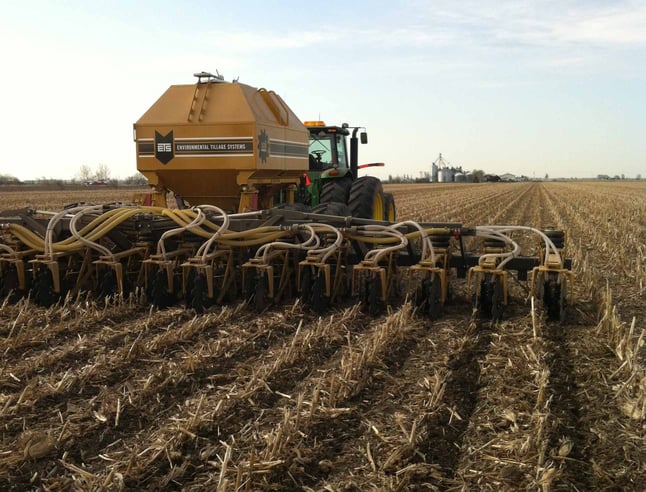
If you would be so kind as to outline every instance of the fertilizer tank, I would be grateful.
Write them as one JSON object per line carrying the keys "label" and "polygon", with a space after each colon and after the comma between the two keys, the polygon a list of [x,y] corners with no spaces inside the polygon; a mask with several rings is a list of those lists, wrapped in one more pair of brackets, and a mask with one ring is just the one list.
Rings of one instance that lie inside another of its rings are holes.
{"label": "fertilizer tank", "polygon": [[274,92],[235,82],[225,82],[222,77],[203,72],[194,75],[199,78],[196,84],[171,86],[134,125],[138,169],[159,192],[170,190],[192,204],[212,204],[234,211],[238,205],[241,191],[250,186],[263,186],[267,187],[296,182],[308,168],[308,131],[283,100]]}

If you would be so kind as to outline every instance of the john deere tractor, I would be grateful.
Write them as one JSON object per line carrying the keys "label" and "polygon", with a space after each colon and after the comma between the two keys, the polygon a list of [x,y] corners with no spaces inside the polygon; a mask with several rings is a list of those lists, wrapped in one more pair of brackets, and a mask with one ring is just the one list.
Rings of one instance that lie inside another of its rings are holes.
{"label": "john deere tractor", "polygon": [[[315,212],[374,219],[394,221],[396,216],[395,206],[392,194],[383,192],[381,181],[377,178],[369,176],[358,177],[359,169],[375,166],[383,166],[384,163],[358,164],[358,143],[367,144],[367,133],[362,127],[351,127],[345,123],[340,126],[327,126],[321,121],[305,121],[305,125],[309,131],[309,170],[306,174],[307,194],[297,193],[297,200],[312,205]],[[348,153],[347,140],[350,135],[350,147]]]}

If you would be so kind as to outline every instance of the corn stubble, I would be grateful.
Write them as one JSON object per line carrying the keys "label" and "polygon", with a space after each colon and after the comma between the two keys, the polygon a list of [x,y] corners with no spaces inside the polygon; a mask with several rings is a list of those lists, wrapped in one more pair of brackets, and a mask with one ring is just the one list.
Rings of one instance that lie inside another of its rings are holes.
{"label": "corn stubble", "polygon": [[[0,485],[3,489],[88,490],[162,489],[213,490],[565,490],[646,489],[644,423],[646,412],[646,380],[644,349],[646,298],[646,185],[639,182],[587,183],[548,183],[392,185],[400,219],[550,226],[567,230],[567,254],[574,259],[576,301],[564,326],[545,321],[541,307],[515,282],[510,289],[515,300],[497,325],[474,317],[458,286],[456,302],[442,319],[431,323],[406,302],[373,319],[351,305],[318,317],[295,302],[275,307],[259,316],[242,303],[216,308],[201,316],[177,307],[156,312],[136,298],[99,304],[81,295],[48,309],[36,308],[26,300],[0,306],[0,425]],[[0,209],[22,206],[45,208],[83,200],[82,194],[31,194],[32,203],[20,202],[21,197],[4,193],[0,200]],[[128,197],[102,193],[96,201],[122,200]]]}

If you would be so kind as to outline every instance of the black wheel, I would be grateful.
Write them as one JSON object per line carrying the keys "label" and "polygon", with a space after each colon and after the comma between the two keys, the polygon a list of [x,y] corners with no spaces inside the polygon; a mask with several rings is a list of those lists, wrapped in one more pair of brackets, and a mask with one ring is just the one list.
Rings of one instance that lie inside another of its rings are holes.
{"label": "black wheel", "polygon": [[301,288],[301,292],[300,296],[304,304],[309,304],[311,300],[313,277],[312,271],[311,267],[307,266],[303,270],[301,278],[301,282],[300,286]]}
{"label": "black wheel", "polygon": [[317,313],[321,314],[327,311],[329,306],[330,298],[325,295],[325,276],[320,272],[314,281],[311,292],[311,305],[313,310]]}
{"label": "black wheel", "polygon": [[337,202],[332,202],[328,203],[322,203],[312,209],[312,212],[322,214],[346,217],[351,215],[350,208],[345,203]]}
{"label": "black wheel", "polygon": [[380,313],[383,307],[381,297],[381,281],[379,276],[375,275],[371,279],[367,281],[367,307],[366,305],[367,310],[370,315],[374,316]]}
{"label": "black wheel", "polygon": [[188,273],[184,287],[184,303],[186,308],[192,308],[192,288],[196,274],[195,269],[191,268]]}
{"label": "black wheel", "polygon": [[203,313],[210,303],[208,296],[208,289],[206,276],[202,273],[195,274],[192,280],[192,286],[190,283],[190,303],[189,307],[195,310],[199,314]]}
{"label": "black wheel", "polygon": [[432,278],[425,281],[428,282],[427,292],[428,290],[427,307],[427,312],[430,318],[433,320],[439,319],[442,314],[443,308],[441,300],[441,283],[440,279],[437,275],[433,274]]}
{"label": "black wheel", "polygon": [[493,317],[493,300],[496,283],[496,279],[499,275],[484,275],[480,283],[480,292],[475,292],[473,296],[473,306],[479,311],[480,315],[486,318]]}
{"label": "black wheel", "polygon": [[542,232],[544,232],[548,238],[552,240],[556,248],[561,249],[565,246],[565,232],[558,230],[546,230]]}
{"label": "black wheel", "polygon": [[384,215],[383,220],[390,222],[396,222],[396,210],[394,198],[392,193],[384,193],[383,195],[384,211]]}
{"label": "black wheel", "polygon": [[258,277],[254,290],[253,298],[255,309],[259,312],[263,311],[269,306],[270,302],[267,296],[269,291],[267,275],[263,274]]}
{"label": "black wheel", "polygon": [[543,301],[547,314],[548,320],[554,321],[560,319],[561,309],[560,303],[561,295],[561,287],[555,279],[551,278],[545,282],[544,287]]}
{"label": "black wheel", "polygon": [[491,307],[492,294],[491,283],[485,278],[481,280],[479,292],[476,290],[473,294],[473,304],[474,308],[478,310],[481,315],[487,317],[491,316]]}
{"label": "black wheel", "polygon": [[496,322],[501,321],[502,317],[504,296],[504,292],[502,280],[499,275],[494,275],[491,284],[491,315],[492,321]]}
{"label": "black wheel", "polygon": [[323,181],[319,202],[324,203],[339,202],[347,205],[350,192],[352,185],[352,181],[351,177],[346,175],[342,178],[328,178]]}
{"label": "black wheel", "polygon": [[7,296],[10,296],[10,301],[14,301],[19,295],[18,290],[19,284],[18,273],[15,265],[11,264],[4,271],[0,283],[0,303],[4,301]]}
{"label": "black wheel", "polygon": [[567,302],[568,290],[567,280],[564,276],[561,280],[560,291],[560,302],[559,306],[560,310],[559,315],[559,320],[561,324],[565,324],[567,320],[567,316],[568,306]]}
{"label": "black wheel", "polygon": [[56,303],[60,298],[60,293],[55,293],[54,290],[53,276],[51,270],[45,266],[41,266],[37,272],[32,293],[34,301],[39,305],[45,307],[49,307]]}
{"label": "black wheel", "polygon": [[101,273],[99,277],[98,292],[101,299],[103,299],[107,297],[111,297],[118,293],[117,277],[114,269],[110,268],[105,268]]}
{"label": "black wheel", "polygon": [[425,289],[425,281],[422,281],[416,288],[413,294],[413,302],[416,307],[424,309],[426,300]]}
{"label": "black wheel", "polygon": [[158,308],[165,308],[171,306],[174,301],[172,293],[168,293],[167,287],[168,283],[166,270],[163,268],[159,268],[153,277],[149,295],[150,300],[153,305]]}
{"label": "black wheel", "polygon": [[377,178],[369,176],[365,176],[353,181],[351,189],[348,203],[352,217],[380,220],[384,219],[384,206],[383,189],[381,181]]}

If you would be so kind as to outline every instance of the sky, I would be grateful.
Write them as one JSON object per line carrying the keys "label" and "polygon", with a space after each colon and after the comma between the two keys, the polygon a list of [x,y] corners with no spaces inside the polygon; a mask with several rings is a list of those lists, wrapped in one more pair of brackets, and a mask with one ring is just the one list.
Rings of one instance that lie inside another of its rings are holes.
{"label": "sky", "polygon": [[329,1],[316,3],[299,1],[78,1],[34,0],[27,2],[3,2],[0,24],[0,132],[3,147],[0,172],[22,179],[73,178],[83,166],[109,165],[112,177],[126,177],[137,173],[132,125],[170,85],[194,83],[193,72],[207,71],[278,92],[302,121],[322,118],[327,123],[367,127],[370,144],[360,147],[360,163],[385,162],[385,168],[368,168],[367,172],[380,177],[408,175],[414,177],[428,171],[440,152],[448,162],[463,169],[541,177],[592,177],[602,174],[646,177],[646,1],[557,0],[477,1]]}

